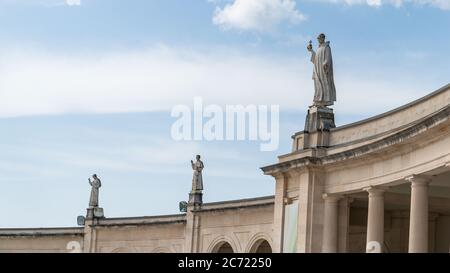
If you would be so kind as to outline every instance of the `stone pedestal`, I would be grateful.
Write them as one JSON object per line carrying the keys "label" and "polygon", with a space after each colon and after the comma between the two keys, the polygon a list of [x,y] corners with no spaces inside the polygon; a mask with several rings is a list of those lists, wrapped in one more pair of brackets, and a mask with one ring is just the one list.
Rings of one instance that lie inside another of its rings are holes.
{"label": "stone pedestal", "polygon": [[103,218],[104,218],[104,213],[103,208],[97,207],[89,207],[91,208],[87,208],[87,210],[86,219]]}
{"label": "stone pedestal", "polygon": [[308,112],[305,123],[305,127],[304,131],[296,133],[293,137],[293,152],[307,149],[312,148],[317,148],[328,147],[329,145],[330,130],[335,127],[334,116],[333,109],[323,106],[310,106]]}
{"label": "stone pedestal", "polygon": [[316,131],[328,131],[331,129],[336,127],[335,125],[333,109],[323,106],[310,106],[308,112],[305,123],[305,131],[310,133]]}
{"label": "stone pedestal", "polygon": [[202,198],[203,194],[202,191],[191,191],[189,194],[189,200],[188,204],[191,205],[198,206],[202,204],[203,203]]}

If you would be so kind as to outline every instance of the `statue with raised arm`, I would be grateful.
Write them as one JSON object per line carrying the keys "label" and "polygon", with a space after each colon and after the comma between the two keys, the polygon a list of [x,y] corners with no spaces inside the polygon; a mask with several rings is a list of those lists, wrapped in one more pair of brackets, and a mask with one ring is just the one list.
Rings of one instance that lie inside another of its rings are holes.
{"label": "statue with raised arm", "polygon": [[101,186],[101,181],[97,176],[95,173],[93,176],[92,174],[92,179],[90,178],[88,178],[89,183],[91,186],[91,193],[89,203],[89,207],[91,208],[95,208],[99,206],[99,189]]}
{"label": "statue with raised arm", "polygon": [[317,52],[313,51],[312,42],[310,41],[306,49],[311,52],[311,61],[314,65],[313,77],[315,89],[314,102],[314,106],[328,106],[333,105],[336,100],[336,91],[334,82],[333,71],[333,64],[331,50],[329,41],[325,41],[325,36],[322,32],[318,37],[319,46],[318,47]]}
{"label": "statue with raised arm", "polygon": [[191,165],[193,170],[194,170],[192,182],[192,192],[196,192],[201,191],[203,190],[203,186],[202,171],[204,169],[204,165],[200,158],[201,158],[200,155],[197,155],[196,158],[196,162],[193,162],[191,159]]}

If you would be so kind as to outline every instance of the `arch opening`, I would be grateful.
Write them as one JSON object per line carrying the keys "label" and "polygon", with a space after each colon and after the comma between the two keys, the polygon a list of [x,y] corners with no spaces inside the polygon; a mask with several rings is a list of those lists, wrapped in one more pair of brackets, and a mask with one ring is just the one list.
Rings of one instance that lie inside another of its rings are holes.
{"label": "arch opening", "polygon": [[227,242],[222,242],[218,244],[214,247],[214,248],[212,252],[215,253],[234,253],[234,251],[231,245]]}
{"label": "arch opening", "polygon": [[258,240],[252,247],[250,251],[250,253],[271,253],[273,252],[271,247],[268,241],[264,239],[260,239],[262,240]]}

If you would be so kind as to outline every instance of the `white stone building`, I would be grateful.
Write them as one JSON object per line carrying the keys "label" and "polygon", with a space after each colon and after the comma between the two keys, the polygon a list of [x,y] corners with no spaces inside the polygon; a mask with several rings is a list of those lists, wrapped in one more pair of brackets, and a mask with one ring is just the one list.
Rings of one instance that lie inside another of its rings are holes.
{"label": "white stone building", "polygon": [[[81,228],[0,229],[0,252],[232,252],[446,252],[450,252],[450,84],[422,98],[392,111],[359,122],[325,130],[311,130],[294,133],[291,153],[279,156],[277,163],[262,168],[263,172],[274,177],[274,196],[242,200],[199,204],[189,204],[187,213],[176,215],[142,217],[136,218],[102,218],[88,217]],[[333,115],[310,108],[309,115]]]}

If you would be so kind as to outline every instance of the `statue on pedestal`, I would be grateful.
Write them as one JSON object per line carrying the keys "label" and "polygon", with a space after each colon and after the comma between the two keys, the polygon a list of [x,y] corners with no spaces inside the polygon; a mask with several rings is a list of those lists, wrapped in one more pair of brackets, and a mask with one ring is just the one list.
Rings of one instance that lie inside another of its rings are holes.
{"label": "statue on pedestal", "polygon": [[310,41],[306,49],[311,52],[311,61],[314,65],[313,77],[315,89],[314,102],[314,106],[323,107],[333,105],[336,100],[336,92],[333,75],[333,64],[331,50],[329,41],[325,42],[325,34],[321,33],[318,37],[319,46],[318,47],[317,52],[313,51],[312,42]]}
{"label": "statue on pedestal", "polygon": [[202,157],[199,155],[197,155],[196,158],[196,162],[193,162],[191,159],[191,165],[193,170],[194,170],[192,182],[192,192],[199,192],[203,190],[203,186],[202,171],[204,169],[204,165],[200,158]]}
{"label": "statue on pedestal", "polygon": [[101,181],[97,176],[95,173],[93,176],[92,174],[92,181],[91,178],[88,178],[89,183],[91,186],[91,193],[89,203],[89,207],[92,208],[97,208],[99,205],[99,189],[101,186]]}
{"label": "statue on pedestal", "polygon": [[[329,108],[336,100],[336,92],[333,74],[333,64],[331,50],[329,43],[325,41],[326,36],[322,33],[317,37],[319,44],[317,52],[313,50],[312,42],[310,41],[306,49],[311,53],[311,61],[314,65],[313,76],[315,92],[312,106],[310,106],[308,112],[305,123],[305,132],[328,131],[335,127],[334,116],[333,109]],[[318,146],[327,146],[327,136],[322,138],[316,142]]]}

